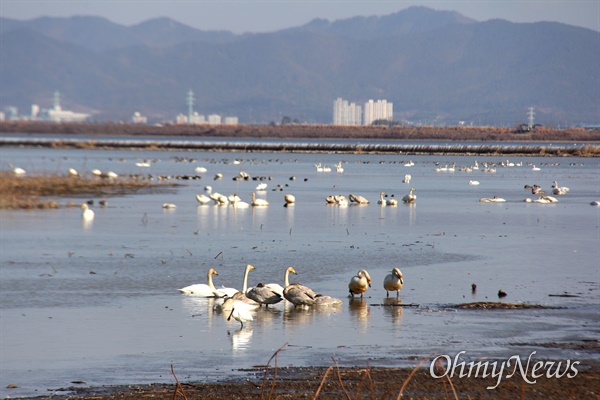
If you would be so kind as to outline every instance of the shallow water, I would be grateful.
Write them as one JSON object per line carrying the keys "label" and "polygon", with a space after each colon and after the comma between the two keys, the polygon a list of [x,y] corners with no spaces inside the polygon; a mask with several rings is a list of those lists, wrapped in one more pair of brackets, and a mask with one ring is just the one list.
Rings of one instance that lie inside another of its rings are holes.
{"label": "shallow water", "polygon": [[[26,396],[71,386],[73,381],[84,381],[86,386],[174,381],[170,369],[172,363],[180,380],[200,381],[244,374],[240,369],[265,364],[276,350],[287,343],[277,360],[280,366],[332,365],[332,356],[341,365],[404,366],[434,352],[453,355],[464,349],[470,358],[525,356],[536,350],[538,358],[598,359],[596,352],[540,347],[548,342],[576,342],[599,338],[600,210],[589,203],[600,198],[599,159],[511,157],[523,167],[497,167],[496,172],[435,172],[435,163],[468,166],[477,161],[501,162],[507,157],[476,157],[166,152],[2,148],[2,170],[11,163],[34,173],[66,172],[70,166],[85,174],[95,168],[122,174],[194,175],[197,165],[208,168],[200,180],[177,181],[185,185],[165,192],[109,198],[107,207],[92,206],[97,216],[91,224],[82,223],[79,208],[37,211],[1,211],[0,298],[0,396]],[[241,288],[244,268],[248,262],[257,268],[249,274],[250,286],[260,282],[282,282],[284,269],[291,264],[299,274],[292,277],[318,291],[344,300],[342,307],[322,310],[296,310],[282,303],[256,312],[255,320],[243,327],[212,310],[215,300],[182,295],[176,289],[195,283],[205,283],[207,269],[216,268],[215,284]],[[272,178],[259,196],[272,202],[268,209],[200,206],[194,198],[206,185],[223,194],[237,193],[247,202],[258,181],[232,181],[239,172]],[[536,310],[455,310],[450,305],[474,301],[496,301],[499,288],[509,293],[503,301],[539,304],[561,308]],[[523,203],[525,197],[536,198],[522,186],[537,183],[549,191],[553,180],[572,189],[555,204]],[[360,268],[367,268],[374,283],[364,298],[348,299],[347,282]],[[405,283],[399,299],[387,297],[381,281],[396,265],[403,271]],[[370,205],[341,207],[325,205],[325,196],[335,194],[361,194],[371,201]],[[382,208],[376,203],[381,190],[400,198],[414,186],[417,204]],[[297,205],[283,208],[283,192],[296,195]],[[498,195],[507,203],[480,203],[478,198]],[[320,162],[333,167],[333,173],[316,172],[314,165]],[[134,166],[140,159],[154,159],[150,169]],[[337,174],[333,165],[342,160],[345,173]],[[161,208],[164,201],[178,205],[174,211]],[[401,182],[406,173],[413,175],[410,186]],[[480,186],[468,186],[469,179],[481,181]],[[554,297],[567,291],[577,297]],[[277,185],[289,185],[282,191],[272,191]],[[471,294],[471,283],[477,283],[477,294]],[[223,180],[212,180],[216,173],[223,173]],[[529,162],[542,168],[532,172]],[[389,306],[397,302],[414,307]],[[415,166],[402,166],[411,158]],[[20,388],[5,389],[10,382]]]}

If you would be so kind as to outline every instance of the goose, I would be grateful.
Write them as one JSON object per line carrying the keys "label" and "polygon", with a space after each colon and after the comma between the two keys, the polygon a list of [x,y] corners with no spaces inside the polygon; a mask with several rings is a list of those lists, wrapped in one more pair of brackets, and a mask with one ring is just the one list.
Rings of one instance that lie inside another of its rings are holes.
{"label": "goose", "polygon": [[403,202],[409,204],[407,203],[412,203],[416,200],[417,196],[413,194],[413,191],[417,190],[413,188],[412,187],[407,195],[402,198]]}
{"label": "goose", "polygon": [[252,201],[251,204],[253,206],[257,206],[262,207],[270,205],[268,204],[270,203],[266,200],[262,199],[256,199],[255,193],[253,192],[251,192]]}
{"label": "goose", "polygon": [[294,204],[296,200],[294,195],[290,194],[285,194],[284,196],[285,206],[292,205]]}
{"label": "goose", "polygon": [[371,285],[371,280],[369,275],[367,271],[363,269],[358,271],[357,275],[353,276],[348,284],[350,296],[354,297],[355,294],[360,294],[362,298],[363,295]]}
{"label": "goose", "polygon": [[557,181],[554,181],[552,186],[554,195],[564,195],[571,190],[567,187],[559,187]]}
{"label": "goose", "polygon": [[389,291],[397,291],[397,297],[399,296],[399,292],[403,285],[403,276],[399,268],[394,268],[391,272],[391,274],[388,274],[384,279],[383,285],[386,292],[386,297],[389,297]]}
{"label": "goose", "polygon": [[240,322],[241,326],[241,330],[244,326],[244,322],[248,322],[253,321],[253,317],[250,311],[244,307],[240,307],[240,304],[234,301],[232,309],[226,321],[230,321],[232,317],[236,320]]}
{"label": "goose", "polygon": [[212,199],[204,194],[198,194],[197,196],[196,194],[196,199],[200,204],[204,205],[209,203],[213,200]]}
{"label": "goose", "polygon": [[94,211],[90,209],[89,209],[88,205],[84,203],[84,204],[81,205],[82,212],[82,216],[83,220],[88,221],[90,221],[94,219],[95,215]]}
{"label": "goose", "polygon": [[178,289],[179,292],[185,294],[198,296],[203,297],[223,297],[223,295],[218,295],[213,283],[212,275],[218,275],[217,271],[211,267],[207,273],[207,284],[202,283],[198,284],[194,284]]}
{"label": "goose", "polygon": [[354,202],[358,204],[369,204],[370,202],[364,197],[359,195],[349,194],[348,199],[352,202]]}

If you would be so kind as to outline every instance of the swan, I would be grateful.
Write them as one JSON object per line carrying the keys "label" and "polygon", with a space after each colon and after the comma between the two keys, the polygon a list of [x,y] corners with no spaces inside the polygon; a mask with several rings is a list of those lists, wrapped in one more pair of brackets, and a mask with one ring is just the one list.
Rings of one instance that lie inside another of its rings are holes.
{"label": "swan", "polygon": [[315,300],[314,300],[317,295],[313,290],[299,283],[292,283],[284,288],[284,297],[289,301],[296,307],[301,306],[299,307],[311,306],[314,304]]}
{"label": "swan", "polygon": [[18,176],[27,174],[26,173],[26,170],[22,168],[18,167],[14,167],[12,171],[13,171],[14,174]]}
{"label": "swan", "polygon": [[402,199],[404,203],[411,203],[415,201],[417,197],[417,196],[412,193],[417,189],[411,188],[408,195],[404,196],[403,199]]}
{"label": "swan", "polygon": [[352,202],[354,202],[360,204],[369,204],[370,202],[364,197],[359,195],[349,194],[348,199]]}
{"label": "swan", "polygon": [[480,184],[480,182],[475,180],[470,180],[469,183],[469,185],[475,186]]}
{"label": "swan", "polygon": [[198,166],[198,167],[195,168],[195,172],[198,173],[203,173],[207,172],[207,168]]}
{"label": "swan", "polygon": [[535,166],[536,165],[532,165],[532,171],[538,171],[542,170],[540,168]]}
{"label": "swan", "polygon": [[241,323],[241,330],[244,326],[244,322],[248,322],[253,321],[253,317],[250,310],[240,306],[238,302],[236,305],[235,300],[232,309],[226,321],[230,321],[232,317]]}
{"label": "swan", "polygon": [[337,203],[334,195],[330,195],[326,197],[325,200],[327,204],[335,204]]}
{"label": "swan", "polygon": [[414,166],[414,162],[413,164],[412,160],[411,160],[403,165],[406,167],[410,167]]}
{"label": "swan", "polygon": [[344,172],[344,168],[342,167],[342,163],[340,160],[336,166],[336,172],[338,173],[342,173]]}
{"label": "swan", "polygon": [[234,194],[232,198],[233,200],[231,203],[234,208],[246,208],[250,207],[250,204],[241,200],[241,198],[235,194]]}
{"label": "swan", "polygon": [[559,200],[555,198],[556,197],[545,195],[539,197],[542,198],[546,200],[551,203],[557,203],[558,201]]}
{"label": "swan", "polygon": [[397,297],[399,296],[399,292],[403,285],[403,276],[399,268],[394,268],[391,272],[391,274],[388,274],[384,279],[383,285],[386,292],[386,297],[389,297],[389,291],[397,291]]}
{"label": "swan", "polygon": [[207,284],[193,284],[177,290],[181,293],[203,297],[223,297],[217,295],[217,291],[214,286],[212,278],[212,275],[218,275],[217,271],[211,267],[207,273]]}
{"label": "swan", "polygon": [[600,206],[600,201],[592,201],[590,204],[590,205],[595,206]]}
{"label": "swan", "polygon": [[396,198],[392,197],[386,200],[388,206],[394,206],[398,205],[398,200]]}
{"label": "swan", "polygon": [[334,298],[330,296],[321,294],[317,294],[314,299],[314,306],[326,307],[327,306],[338,306],[344,303],[341,299]]}
{"label": "swan", "polygon": [[387,202],[385,198],[384,197],[386,193],[384,192],[380,192],[380,199],[378,200],[378,204],[382,206],[386,206],[387,204]]}
{"label": "swan", "polygon": [[540,197],[532,201],[535,203],[538,203],[547,204],[551,202],[551,201],[547,199],[543,196],[540,196]]}
{"label": "swan", "polygon": [[285,206],[294,204],[296,200],[294,195],[290,194],[286,194],[284,195],[285,205],[287,205]]}
{"label": "swan", "polygon": [[175,209],[176,207],[176,205],[172,203],[167,203],[169,202],[162,204],[162,208],[167,209]]}
{"label": "swan", "polygon": [[265,191],[268,185],[266,185],[268,184],[263,182],[261,183],[256,186],[256,190],[259,191]]}
{"label": "swan", "polygon": [[363,269],[358,271],[357,275],[353,276],[348,284],[350,296],[354,297],[355,294],[360,294],[362,298],[363,295],[371,285],[371,280],[369,275],[367,271]]}
{"label": "swan", "polygon": [[260,305],[265,304],[266,308],[270,304],[275,304],[280,302],[283,300],[283,296],[271,287],[267,287],[264,283],[260,283],[256,286],[251,288],[246,292],[246,296],[251,299],[255,301]]}
{"label": "swan", "polygon": [[235,193],[228,196],[227,197],[229,202],[233,203],[237,201],[238,202],[242,201],[242,199]]}
{"label": "swan", "polygon": [[68,171],[70,176],[78,176],[78,172],[73,168],[69,168]]}
{"label": "swan", "polygon": [[83,220],[88,221],[90,221],[94,219],[95,215],[94,211],[90,209],[89,209],[88,205],[84,203],[84,204],[81,205],[82,212],[82,216]]}
{"label": "swan", "polygon": [[251,205],[254,206],[264,207],[269,205],[269,203],[267,200],[261,199],[256,199],[256,197],[254,192],[251,193],[252,200]]}
{"label": "swan", "polygon": [[408,184],[412,178],[410,174],[406,174],[404,177],[403,182],[404,183]]}
{"label": "swan", "polygon": [[289,274],[292,273],[296,275],[297,274],[294,268],[290,266],[290,267],[286,268],[285,272],[284,273],[284,285],[283,287],[277,283],[273,283],[265,284],[265,286],[282,295],[283,297],[283,292],[285,287],[289,286]]}
{"label": "swan", "polygon": [[204,194],[199,194],[196,196],[196,200],[201,204],[207,204],[211,202],[212,200],[212,199]]}
{"label": "swan", "polygon": [[347,198],[345,196],[341,195],[337,195],[333,197],[335,197],[335,201],[338,206],[348,206],[349,202]]}
{"label": "swan", "polygon": [[492,202],[497,203],[502,202],[506,202],[506,200],[495,195],[493,198],[482,198],[478,201],[483,202]]}
{"label": "swan", "polygon": [[571,190],[567,187],[559,187],[557,183],[557,181],[554,181],[552,186],[554,195],[564,195]]}

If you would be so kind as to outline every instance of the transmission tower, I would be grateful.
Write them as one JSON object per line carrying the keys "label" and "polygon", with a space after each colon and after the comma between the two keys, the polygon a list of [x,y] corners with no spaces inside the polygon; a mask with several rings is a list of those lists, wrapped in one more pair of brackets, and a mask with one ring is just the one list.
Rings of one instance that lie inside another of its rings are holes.
{"label": "transmission tower", "polygon": [[54,108],[55,110],[59,110],[61,109],[60,102],[60,93],[59,91],[55,91],[53,95],[53,102]]}
{"label": "transmission tower", "polygon": [[535,110],[534,112],[535,108],[533,107],[529,107],[528,110],[528,126],[530,130],[533,129],[534,124]]}
{"label": "transmission tower", "polygon": [[193,108],[195,101],[194,94],[192,90],[188,90],[190,91],[187,94],[186,100],[188,107],[188,124],[192,124]]}

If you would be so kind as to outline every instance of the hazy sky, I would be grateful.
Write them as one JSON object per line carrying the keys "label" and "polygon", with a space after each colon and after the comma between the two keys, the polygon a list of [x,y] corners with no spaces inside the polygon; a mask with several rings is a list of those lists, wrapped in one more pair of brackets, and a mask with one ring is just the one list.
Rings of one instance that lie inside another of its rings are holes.
{"label": "hazy sky", "polygon": [[439,0],[435,1],[401,0],[361,0],[357,1],[327,0],[147,0],[0,0],[0,16],[14,19],[25,20],[42,16],[65,17],[80,15],[102,16],[116,23],[129,26],[156,17],[169,17],[184,24],[203,30],[228,30],[236,33],[249,32],[268,32],[304,24],[315,18],[323,18],[331,21],[357,16],[378,16],[390,14],[411,6],[420,5],[439,10],[452,10],[479,21],[499,18],[514,22],[556,21],[600,31],[600,0]]}

